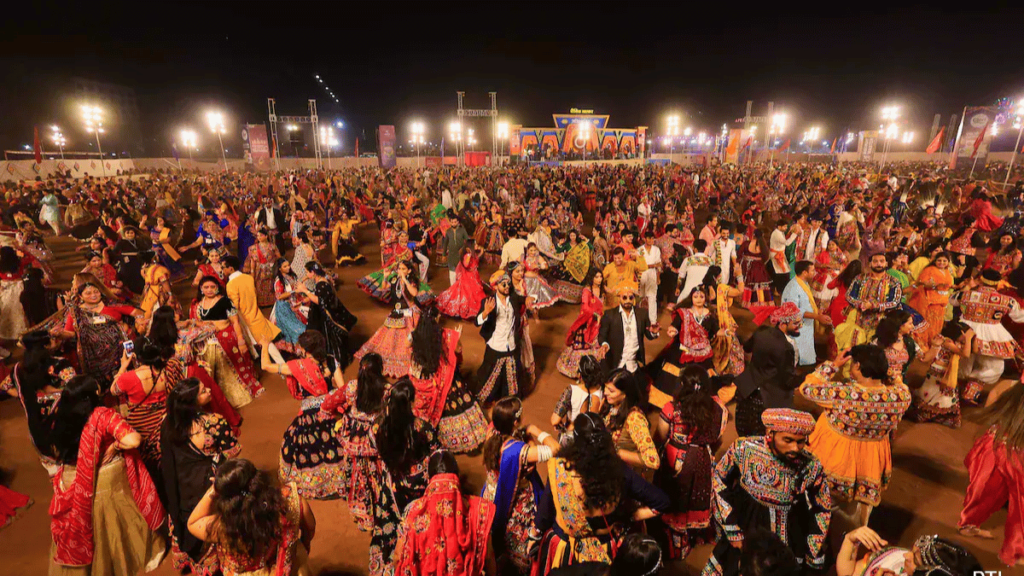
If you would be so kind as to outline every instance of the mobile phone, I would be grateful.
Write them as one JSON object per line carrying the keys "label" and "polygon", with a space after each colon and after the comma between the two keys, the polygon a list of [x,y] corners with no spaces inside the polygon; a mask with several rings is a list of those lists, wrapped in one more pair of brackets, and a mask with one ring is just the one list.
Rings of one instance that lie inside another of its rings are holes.
{"label": "mobile phone", "polygon": [[123,348],[127,356],[134,356],[134,342],[129,340],[122,343]]}

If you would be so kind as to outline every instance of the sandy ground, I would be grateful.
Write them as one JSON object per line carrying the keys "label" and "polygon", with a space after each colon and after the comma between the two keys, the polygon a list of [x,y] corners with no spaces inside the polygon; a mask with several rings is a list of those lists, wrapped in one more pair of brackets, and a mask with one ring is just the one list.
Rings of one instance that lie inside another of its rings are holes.
{"label": "sandy ground", "polygon": [[[962,462],[980,429],[973,421],[974,410],[967,409],[961,430],[904,422],[899,429],[893,448],[894,471],[891,484],[869,524],[892,543],[909,547],[920,534],[936,534],[964,542],[978,556],[986,570],[1007,570],[995,556],[1002,538],[1006,511],[1000,511],[987,523],[997,538],[993,541],[959,538],[956,527],[968,476]],[[15,472],[10,488],[31,495],[36,504],[0,533],[0,573],[27,576],[46,575],[50,542],[48,507],[53,491],[30,442],[21,406],[14,400],[0,401],[0,466]],[[318,524],[310,558],[313,574],[366,574],[369,535],[357,530],[343,501],[312,501]],[[577,316],[578,306],[562,304],[543,310],[539,321],[530,325],[537,363],[538,385],[525,402],[524,421],[549,429],[548,420],[557,398],[569,381],[554,368],[568,328]],[[242,455],[265,469],[277,469],[282,434],[298,411],[298,405],[277,375],[262,378],[267,391],[262,397],[243,410]],[[358,267],[341,269],[339,294],[343,302],[360,320],[353,333],[353,342],[363,343],[381,326],[388,309],[357,289],[356,280],[378,268],[379,254],[376,231],[364,227],[359,234],[368,263]],[[472,323],[465,323],[462,340],[465,361],[461,371],[471,376],[481,361],[485,344]],[[74,244],[64,238],[51,241],[58,255],[57,267],[64,287],[82,266],[80,256],[73,252]],[[466,491],[477,494],[483,483],[483,469],[480,457],[459,457]],[[698,574],[710,553],[711,545],[698,547],[685,562],[668,563],[665,574]],[[438,294],[449,285],[446,270],[431,266],[430,283]],[[744,310],[734,310],[744,338],[753,330],[751,315]],[[833,520],[834,551],[849,527]],[[187,281],[174,289],[184,302],[195,294]],[[648,356],[652,358],[668,339],[664,335],[660,341],[647,343]],[[164,575],[177,574],[167,559],[153,574]],[[722,452],[736,436],[730,422]],[[355,363],[346,372],[346,379],[355,378]],[[662,311],[661,321],[664,326],[669,315]],[[924,366],[915,366],[919,374]]]}

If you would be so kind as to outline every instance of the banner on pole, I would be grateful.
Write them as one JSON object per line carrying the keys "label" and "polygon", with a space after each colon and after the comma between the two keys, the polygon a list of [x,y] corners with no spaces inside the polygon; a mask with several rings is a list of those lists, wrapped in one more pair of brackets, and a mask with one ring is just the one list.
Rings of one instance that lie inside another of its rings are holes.
{"label": "banner on pole", "polygon": [[725,163],[738,164],[740,141],[743,136],[743,129],[732,129],[730,132],[728,143],[726,147],[726,152]]}
{"label": "banner on pole", "polygon": [[986,164],[993,132],[988,128],[996,119],[999,109],[995,107],[965,107],[955,142],[953,152],[950,161],[950,169],[956,169],[958,161],[969,161],[972,165],[976,161],[981,167]]}
{"label": "banner on pole", "polygon": [[860,134],[860,140],[858,148],[858,153],[861,161],[872,162],[880,132],[875,130],[871,131],[862,131]]}
{"label": "banner on pole", "polygon": [[520,130],[521,126],[514,126],[510,129],[509,142],[509,156],[519,156],[521,152]]}
{"label": "banner on pole", "polygon": [[266,127],[263,125],[246,125],[243,130],[243,143],[245,143],[247,161],[260,171],[270,170],[271,149],[269,143]]}
{"label": "banner on pole", "polygon": [[396,136],[395,131],[395,127],[390,125],[380,125],[378,129],[378,142],[379,148],[378,152],[379,166],[383,168],[391,168],[395,167],[397,162],[395,148]]}

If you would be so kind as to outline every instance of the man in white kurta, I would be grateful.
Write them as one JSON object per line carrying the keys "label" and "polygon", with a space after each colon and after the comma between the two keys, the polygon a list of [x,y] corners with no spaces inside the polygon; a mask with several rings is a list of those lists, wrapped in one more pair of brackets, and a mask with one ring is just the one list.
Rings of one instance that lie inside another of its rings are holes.
{"label": "man in white kurta", "polygon": [[647,303],[649,319],[651,325],[657,324],[657,297],[658,283],[662,266],[661,251],[659,247],[654,245],[654,233],[649,229],[644,235],[644,243],[638,250],[639,255],[645,260],[648,268],[641,275],[639,283],[640,295]]}
{"label": "man in white kurta", "polygon": [[773,276],[775,289],[781,293],[785,288],[789,280],[790,268],[786,254],[786,248],[797,240],[797,236],[795,233],[787,236],[785,230],[789,227],[789,222],[782,218],[776,225],[776,229],[770,234],[769,245],[770,258],[773,269]]}
{"label": "man in white kurta", "polygon": [[729,284],[731,277],[731,273],[737,263],[736,248],[736,244],[730,237],[732,230],[732,224],[722,225],[718,238],[717,237],[714,241],[707,252],[714,265],[721,267],[721,273],[719,277],[719,283]]}

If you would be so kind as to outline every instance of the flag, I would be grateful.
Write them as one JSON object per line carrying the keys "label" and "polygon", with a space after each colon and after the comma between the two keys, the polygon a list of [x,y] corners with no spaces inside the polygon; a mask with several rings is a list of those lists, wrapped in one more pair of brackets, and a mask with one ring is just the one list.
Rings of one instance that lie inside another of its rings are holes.
{"label": "flag", "polygon": [[273,137],[272,140],[273,145],[270,150],[271,159],[272,158],[276,158],[277,156],[277,146],[276,137]]}
{"label": "flag", "polygon": [[359,140],[358,136],[355,140],[354,153],[355,157],[359,158]]}
{"label": "flag", "polygon": [[988,128],[991,123],[986,123],[975,141],[973,150],[970,158],[975,158],[976,155],[981,145],[982,144]]}
{"label": "flag", "polygon": [[926,149],[926,153],[934,153],[938,151],[941,145],[945,130],[945,126],[942,126],[939,132]]}
{"label": "flag", "polygon": [[783,151],[787,150],[790,146],[791,140],[787,139],[783,144],[779,150],[780,152]]}
{"label": "flag", "polygon": [[34,127],[34,143],[33,147],[35,156],[35,162],[40,165],[42,161],[42,153],[40,140],[39,135],[38,127]]}
{"label": "flag", "polygon": [[836,149],[836,145],[838,140],[838,138],[834,138],[833,142],[831,146],[830,154],[834,154]]}
{"label": "flag", "polygon": [[744,149],[749,148],[752,144],[753,136],[749,136],[748,139],[743,146]]}
{"label": "flag", "polygon": [[173,156],[176,161],[179,161],[179,151],[176,145],[176,143],[172,143],[172,152]]}

